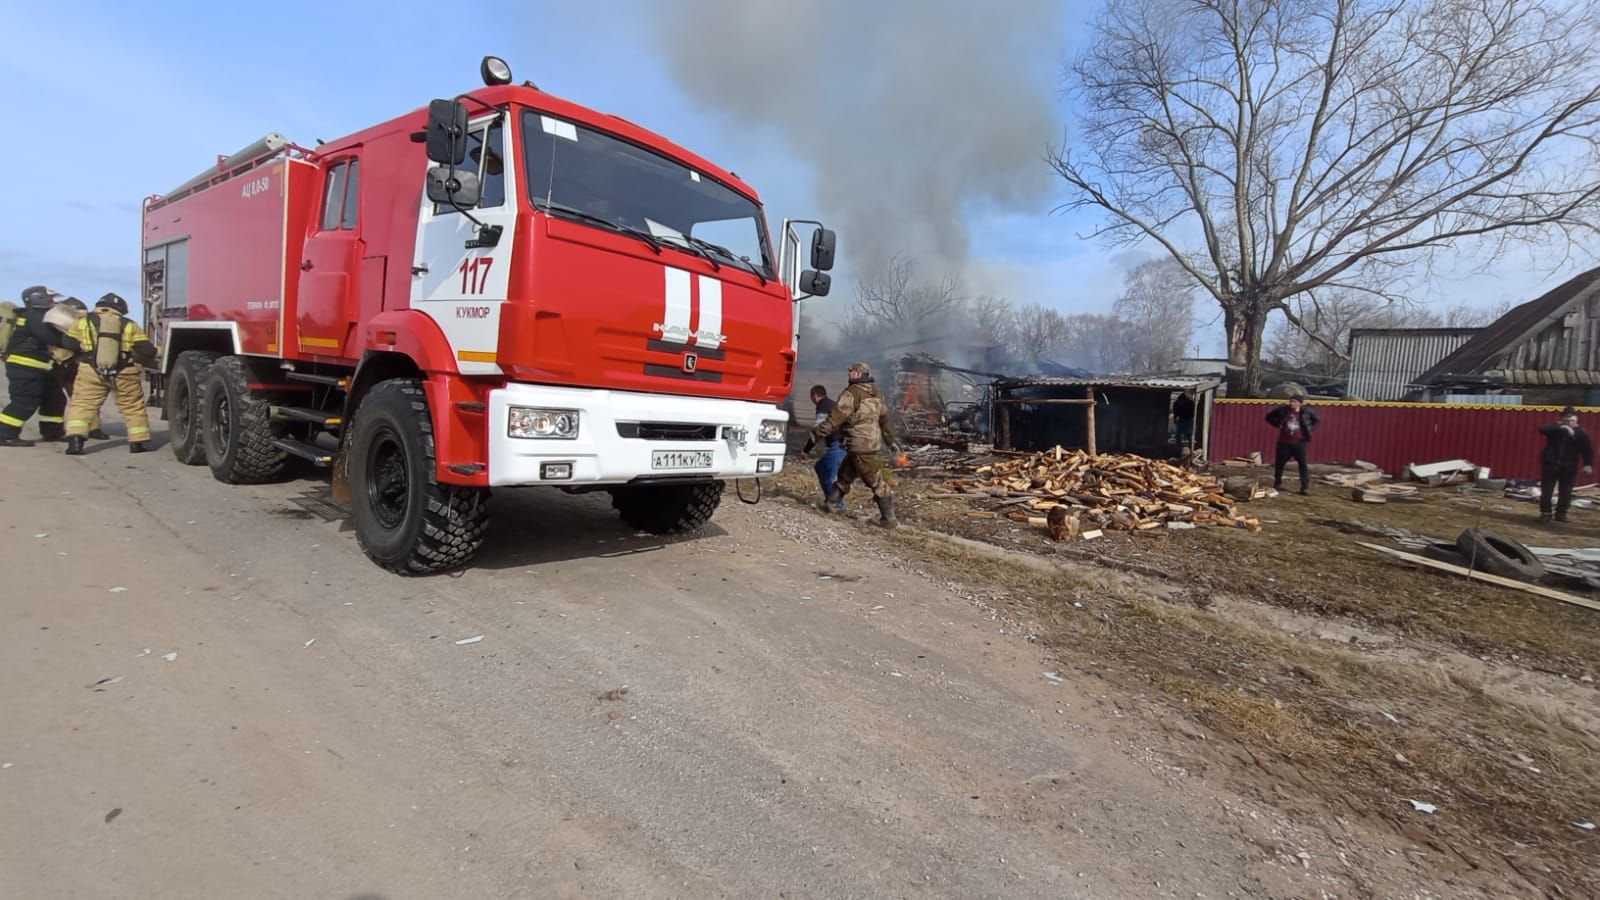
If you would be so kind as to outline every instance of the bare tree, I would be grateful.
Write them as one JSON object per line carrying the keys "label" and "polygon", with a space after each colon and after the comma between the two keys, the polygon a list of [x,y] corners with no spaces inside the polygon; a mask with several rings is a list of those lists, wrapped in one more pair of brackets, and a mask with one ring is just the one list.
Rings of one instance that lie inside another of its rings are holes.
{"label": "bare tree", "polygon": [[1041,359],[1047,359],[1066,348],[1070,335],[1067,318],[1055,310],[1041,305],[1032,305],[1016,309],[1011,330],[1014,349],[1025,365],[1031,365]]}
{"label": "bare tree", "polygon": [[1351,330],[1363,328],[1475,328],[1485,326],[1507,311],[1509,303],[1487,308],[1458,305],[1448,308],[1442,315],[1405,301],[1393,301],[1349,291],[1322,292],[1314,290],[1290,299],[1284,323],[1268,333],[1264,355],[1285,367],[1328,377],[1342,376],[1348,369]]}
{"label": "bare tree", "polygon": [[1452,248],[1471,249],[1487,262],[1513,240],[1573,234],[1591,226],[1600,189],[1600,51],[1595,4],[1557,0],[1109,0],[1088,50],[1068,71],[1083,108],[1079,146],[1052,151],[1052,165],[1076,195],[1070,205],[1098,209],[1108,216],[1097,234],[1113,242],[1154,241],[1185,268],[1221,307],[1231,364],[1230,390],[1245,395],[1259,392],[1261,344],[1269,316],[1306,291],[1339,288],[1390,296],[1413,266]]}
{"label": "bare tree", "polygon": [[1067,325],[1067,349],[1065,361],[1097,373],[1126,373],[1133,370],[1134,364],[1130,349],[1132,328],[1128,322],[1114,315],[1092,314],[1076,314],[1065,317]]}
{"label": "bare tree", "polygon": [[1185,355],[1193,328],[1194,295],[1198,286],[1193,277],[1181,266],[1168,258],[1141,263],[1127,275],[1123,293],[1114,304],[1113,314],[1125,323],[1124,333],[1127,369],[1133,372],[1151,373],[1172,371]]}
{"label": "bare tree", "polygon": [[1010,302],[1005,298],[988,295],[983,295],[973,299],[968,305],[967,312],[971,320],[972,332],[977,341],[986,346],[1009,345],[1012,341],[1015,319],[1015,312]]}
{"label": "bare tree", "polygon": [[932,326],[948,332],[948,322],[941,321],[960,311],[964,302],[957,279],[948,273],[931,282],[917,279],[915,259],[893,255],[880,266],[857,279],[854,315],[884,331],[910,338],[924,337]]}

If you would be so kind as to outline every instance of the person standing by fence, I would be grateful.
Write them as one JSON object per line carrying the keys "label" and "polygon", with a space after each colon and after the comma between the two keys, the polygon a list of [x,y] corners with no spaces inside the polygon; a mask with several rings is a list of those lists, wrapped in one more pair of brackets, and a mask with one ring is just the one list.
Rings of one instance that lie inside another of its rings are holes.
{"label": "person standing by fence", "polygon": [[[1546,445],[1541,454],[1540,522],[1566,522],[1580,463],[1585,474],[1592,474],[1593,458],[1592,442],[1587,432],[1579,424],[1576,410],[1569,406],[1562,410],[1559,421],[1540,426],[1538,431],[1546,437]],[[1552,517],[1552,494],[1558,494]]]}
{"label": "person standing by fence", "polygon": [[1321,423],[1318,415],[1305,404],[1303,397],[1297,395],[1289,398],[1288,402],[1273,409],[1266,417],[1266,422],[1279,430],[1276,448],[1274,474],[1274,489],[1281,491],[1285,466],[1290,459],[1296,460],[1302,495],[1309,494],[1309,479],[1307,451],[1314,429]]}

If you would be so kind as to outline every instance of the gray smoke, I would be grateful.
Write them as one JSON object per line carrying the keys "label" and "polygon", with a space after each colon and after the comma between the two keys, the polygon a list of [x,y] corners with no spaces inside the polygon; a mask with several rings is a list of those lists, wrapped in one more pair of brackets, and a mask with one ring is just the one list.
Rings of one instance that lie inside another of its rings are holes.
{"label": "gray smoke", "polygon": [[789,152],[813,167],[820,216],[839,232],[842,258],[856,271],[878,265],[894,254],[914,256],[925,269],[963,273],[971,242],[963,216],[973,204],[1008,210],[1036,208],[1052,181],[1043,153],[1056,134],[1050,75],[1061,52],[1057,0],[811,0],[683,0],[655,5],[650,28],[676,82],[694,98],[720,111],[731,123],[775,129]]}

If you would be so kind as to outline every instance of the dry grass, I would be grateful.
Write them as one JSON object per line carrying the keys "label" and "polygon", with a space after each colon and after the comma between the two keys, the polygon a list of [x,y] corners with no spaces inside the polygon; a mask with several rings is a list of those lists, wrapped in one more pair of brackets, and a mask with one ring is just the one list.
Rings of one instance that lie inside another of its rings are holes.
{"label": "dry grass", "polygon": [[[1439,641],[1481,656],[1574,676],[1590,672],[1600,660],[1600,614],[1396,564],[1353,545],[1356,540],[1311,519],[1360,519],[1446,538],[1475,523],[1545,546],[1600,543],[1592,512],[1564,531],[1537,532],[1522,505],[1509,512],[1467,506],[1443,492],[1429,492],[1426,504],[1367,506],[1335,496],[1289,497],[1252,507],[1251,514],[1274,520],[1261,535],[1220,530],[1115,536],[1067,548],[1106,566],[1040,565],[1060,550],[1031,528],[966,517],[967,503],[917,500],[930,486],[911,482],[901,491],[903,516],[927,528],[1034,554],[1033,564],[981,547],[958,544],[921,530],[904,528],[890,539],[907,556],[987,593],[1037,623],[1044,640],[1067,649],[1062,664],[1093,658],[1097,675],[1125,682],[1131,695],[1153,685],[1164,701],[1215,732],[1206,752],[1223,756],[1230,779],[1270,800],[1287,783],[1345,814],[1376,819],[1493,872],[1512,867],[1538,891],[1587,896],[1600,878],[1600,841],[1570,824],[1600,813],[1600,744],[1558,704],[1508,704],[1485,692],[1477,674],[1431,665],[1391,661],[1206,611],[1213,594],[1240,596],[1321,616],[1346,617],[1423,643]],[[809,469],[796,469],[787,486],[798,497],[816,490]],[[1438,804],[1421,837],[1409,797]]]}

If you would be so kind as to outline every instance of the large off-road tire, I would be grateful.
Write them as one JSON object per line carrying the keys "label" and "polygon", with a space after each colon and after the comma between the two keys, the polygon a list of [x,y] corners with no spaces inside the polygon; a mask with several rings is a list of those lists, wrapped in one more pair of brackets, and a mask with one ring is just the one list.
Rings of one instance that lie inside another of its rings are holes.
{"label": "large off-road tire", "polygon": [[204,383],[218,357],[216,353],[201,351],[186,351],[180,354],[167,378],[164,393],[164,417],[168,424],[170,444],[176,458],[185,465],[198,465],[206,463],[206,456],[201,418]]}
{"label": "large off-road tire", "polygon": [[348,444],[351,503],[357,541],[369,558],[387,570],[402,575],[422,575],[460,568],[470,561],[483,542],[488,526],[488,490],[437,483],[433,424],[422,382],[413,378],[380,382],[362,399],[354,417]]}
{"label": "large off-road tire", "polygon": [[249,387],[249,374],[242,359],[234,355],[216,359],[202,384],[200,424],[206,459],[215,478],[229,484],[265,483],[280,477],[286,467],[287,453],[273,444],[280,435],[272,420],[268,398]]}
{"label": "large off-road tire", "polygon": [[665,534],[692,531],[701,527],[710,519],[720,503],[725,485],[720,481],[684,484],[634,485],[616,487],[610,490],[613,506],[628,525],[636,529],[654,534]]}
{"label": "large off-road tire", "polygon": [[1456,548],[1467,561],[1462,564],[1483,572],[1528,581],[1535,581],[1544,576],[1545,570],[1538,557],[1517,541],[1486,529],[1471,528],[1462,532],[1456,542]]}

